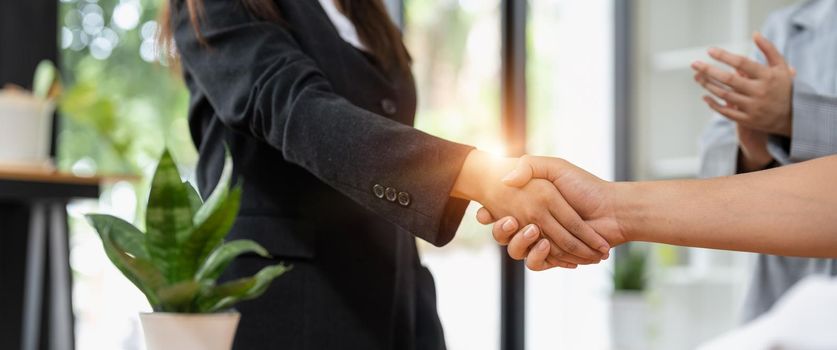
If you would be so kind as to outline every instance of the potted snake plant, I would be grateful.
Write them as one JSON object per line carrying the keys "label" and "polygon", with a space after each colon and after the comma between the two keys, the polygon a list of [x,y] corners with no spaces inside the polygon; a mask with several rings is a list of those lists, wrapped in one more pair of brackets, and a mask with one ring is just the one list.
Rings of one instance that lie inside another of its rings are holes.
{"label": "potted snake plant", "polygon": [[227,153],[222,176],[211,194],[204,202],[191,184],[182,181],[176,165],[168,151],[164,151],[153,177],[147,206],[144,232],[128,222],[113,216],[100,214],[87,215],[87,219],[100,235],[107,257],[146,297],[153,309],[152,313],[142,313],[140,317],[148,350],[230,350],[240,316],[232,307],[238,302],[259,297],[272,281],[290,268],[282,263],[264,268],[252,276],[219,283],[218,278],[236,256],[247,253],[254,253],[268,258],[268,253],[261,245],[249,240],[225,241],[240,208],[241,185],[231,187],[232,159]]}

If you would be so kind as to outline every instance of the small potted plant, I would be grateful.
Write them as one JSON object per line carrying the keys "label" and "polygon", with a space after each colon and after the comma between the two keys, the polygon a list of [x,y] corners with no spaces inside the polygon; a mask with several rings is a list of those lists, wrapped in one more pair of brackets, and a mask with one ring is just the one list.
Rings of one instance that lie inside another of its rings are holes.
{"label": "small potted plant", "polygon": [[0,163],[28,167],[50,167],[50,149],[55,102],[61,91],[58,72],[55,66],[49,61],[42,61],[36,68],[32,92],[13,85],[6,86],[0,89],[0,142]]}
{"label": "small potted plant", "polygon": [[114,216],[98,214],[87,215],[88,220],[100,235],[105,251],[111,261],[146,297],[154,311],[140,315],[148,350],[230,350],[240,316],[232,307],[237,302],[258,297],[267,289],[272,280],[286,272],[290,268],[283,264],[265,267],[253,276],[220,283],[216,281],[236,256],[246,253],[254,253],[268,258],[268,253],[261,245],[249,240],[224,241],[231,228],[239,210],[241,191],[240,185],[231,188],[232,158],[227,154],[223,171],[218,184],[205,202],[188,182],[183,182],[171,155],[165,150],[160,160],[153,178],[146,212],[145,233],[129,223]]}
{"label": "small potted plant", "polygon": [[647,282],[647,268],[648,254],[646,250],[635,244],[627,244],[622,251],[617,251],[614,267],[613,279],[614,291],[611,300],[611,332],[612,346],[614,350],[640,350],[648,348],[648,319],[647,314],[648,310],[644,293]]}

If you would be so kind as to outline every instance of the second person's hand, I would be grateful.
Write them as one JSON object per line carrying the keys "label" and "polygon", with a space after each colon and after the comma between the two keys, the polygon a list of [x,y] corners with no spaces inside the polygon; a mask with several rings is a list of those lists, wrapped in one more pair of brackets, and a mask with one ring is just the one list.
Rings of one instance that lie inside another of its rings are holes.
{"label": "second person's hand", "polygon": [[[517,165],[518,160],[513,158],[499,158],[477,150],[468,155],[451,192],[453,197],[477,201],[491,212],[499,216],[510,216],[518,218],[523,224],[533,224],[538,227],[528,235],[549,237],[555,251],[561,252],[561,262],[568,264],[586,264],[595,263],[607,256],[610,247],[607,241],[580,217],[566,201],[552,183],[544,180],[532,181],[517,187],[504,185],[500,180]],[[508,244],[509,240],[497,240],[501,244]]]}
{"label": "second person's hand", "polygon": [[[613,184],[600,179],[562,159],[546,157],[523,156],[520,160],[514,170],[502,181],[510,187],[521,187],[539,179],[548,180],[586,223],[608,241],[609,246],[613,247],[628,241],[620,224],[611,197],[614,192]],[[511,257],[519,260],[525,258],[528,269],[539,271],[554,267],[575,268],[573,264],[567,264],[562,257],[567,253],[548,248],[552,246],[548,240],[541,240],[537,237],[525,234],[532,226],[524,226],[519,230],[518,221],[512,216],[504,217],[497,222],[491,211],[481,209],[476,217],[481,223],[488,224],[496,221],[492,231],[497,241],[509,241],[508,251]]]}

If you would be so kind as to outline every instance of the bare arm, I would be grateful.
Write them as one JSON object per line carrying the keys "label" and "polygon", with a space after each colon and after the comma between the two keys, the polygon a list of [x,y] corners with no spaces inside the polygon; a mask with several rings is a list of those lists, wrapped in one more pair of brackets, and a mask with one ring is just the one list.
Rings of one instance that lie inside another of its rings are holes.
{"label": "bare arm", "polygon": [[833,156],[776,169],[715,179],[625,183],[612,184],[617,218],[630,240],[645,241],[691,246],[795,256],[818,257],[837,257],[837,161],[837,157]]}
{"label": "bare arm", "polygon": [[[561,159],[542,157],[524,157],[506,183],[520,187],[534,177],[550,180],[582,218],[614,246],[630,241],[644,241],[686,246],[755,252],[779,255],[813,257],[837,257],[837,155],[774,169],[713,179],[609,183]],[[536,247],[540,237],[525,238],[513,217],[505,217],[494,225],[494,236],[510,240],[509,249],[511,257],[527,257],[529,269],[540,270],[554,267],[553,251],[544,244]],[[481,211],[477,218],[484,223],[495,221],[487,211]]]}

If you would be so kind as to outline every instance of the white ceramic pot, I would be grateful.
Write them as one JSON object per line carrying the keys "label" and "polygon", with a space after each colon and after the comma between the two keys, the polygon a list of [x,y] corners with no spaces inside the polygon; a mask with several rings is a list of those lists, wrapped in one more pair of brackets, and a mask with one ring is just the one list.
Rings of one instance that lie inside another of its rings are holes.
{"label": "white ceramic pot", "polygon": [[37,98],[27,93],[18,92],[0,91],[0,164],[25,165],[42,166],[48,164],[53,122],[54,102]]}
{"label": "white ceramic pot", "polygon": [[643,293],[630,291],[617,291],[612,295],[611,302],[611,331],[612,349],[617,350],[649,350],[648,306]]}
{"label": "white ceramic pot", "polygon": [[141,313],[140,317],[148,350],[231,350],[240,316],[238,312],[230,312],[207,314],[194,314],[156,313]]}

